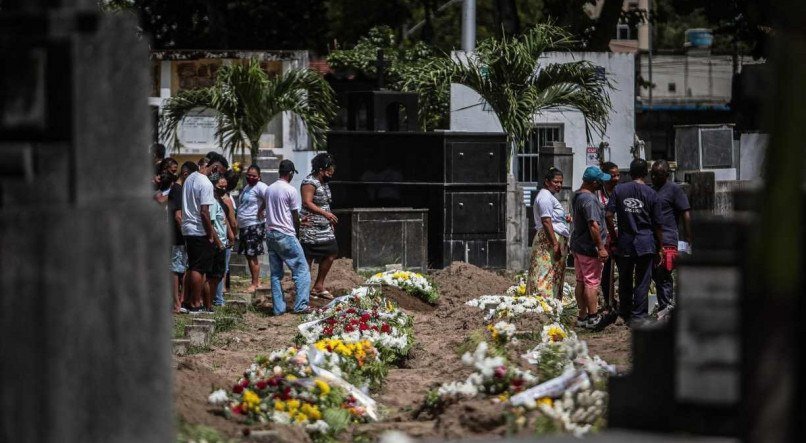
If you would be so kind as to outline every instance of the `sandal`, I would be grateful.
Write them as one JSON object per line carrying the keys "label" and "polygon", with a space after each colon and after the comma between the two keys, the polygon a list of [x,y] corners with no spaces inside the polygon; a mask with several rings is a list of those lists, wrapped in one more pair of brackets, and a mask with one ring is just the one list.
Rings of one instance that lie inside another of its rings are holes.
{"label": "sandal", "polygon": [[314,292],[310,293],[315,297],[317,297],[329,300],[333,300],[334,298],[332,294],[328,291],[327,290],[323,290],[319,292]]}

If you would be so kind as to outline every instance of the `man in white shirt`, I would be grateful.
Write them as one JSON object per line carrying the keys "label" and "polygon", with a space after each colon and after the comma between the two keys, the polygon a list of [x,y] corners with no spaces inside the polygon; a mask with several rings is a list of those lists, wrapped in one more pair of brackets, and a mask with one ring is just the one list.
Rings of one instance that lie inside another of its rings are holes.
{"label": "man in white shirt", "polygon": [[280,282],[283,276],[283,263],[287,264],[291,271],[296,290],[296,296],[293,309],[294,313],[304,314],[309,312],[310,278],[310,271],[301,245],[297,237],[299,226],[300,197],[297,191],[290,183],[296,170],[294,164],[289,160],[282,160],[279,166],[279,179],[267,188],[264,200],[266,204],[266,238],[271,274],[271,284],[274,315],[281,315],[285,313],[286,307]]}
{"label": "man in white shirt", "polygon": [[188,258],[188,280],[191,312],[207,311],[212,312],[212,299],[202,299],[205,274],[209,273],[212,269],[215,250],[220,244],[214,231],[210,216],[210,206],[215,203],[214,188],[209,176],[226,170],[226,160],[221,157],[211,159],[207,158],[199,163],[199,171],[193,173],[188,176],[183,185],[182,196],[182,215],[181,230],[185,240]]}

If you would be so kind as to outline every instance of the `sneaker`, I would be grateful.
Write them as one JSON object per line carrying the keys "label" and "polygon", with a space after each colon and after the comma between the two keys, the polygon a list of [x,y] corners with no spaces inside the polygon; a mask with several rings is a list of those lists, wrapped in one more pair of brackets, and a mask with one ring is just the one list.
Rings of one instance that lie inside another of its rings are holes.
{"label": "sneaker", "polygon": [[294,314],[303,315],[311,314],[313,312],[311,308],[309,307],[307,307],[299,311],[293,311]]}
{"label": "sneaker", "polygon": [[585,322],[585,328],[591,330],[595,331],[602,330],[598,328],[600,328],[602,324],[603,317],[598,314],[588,316]]}
{"label": "sneaker", "polygon": [[192,307],[192,306],[187,309],[187,310],[189,314],[194,315],[202,314],[204,309],[204,307]]}
{"label": "sneaker", "polygon": [[186,314],[190,311],[184,307],[180,307],[178,311],[176,312],[179,314]]}
{"label": "sneaker", "polygon": [[576,327],[579,328],[586,328],[587,326],[587,321],[588,317],[587,317],[580,319],[581,318],[577,318],[576,323]]}

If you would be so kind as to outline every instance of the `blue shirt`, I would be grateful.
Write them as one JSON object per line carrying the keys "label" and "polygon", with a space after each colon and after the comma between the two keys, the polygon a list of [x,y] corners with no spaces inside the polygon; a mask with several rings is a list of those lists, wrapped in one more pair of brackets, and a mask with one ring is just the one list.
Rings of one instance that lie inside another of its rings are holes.
{"label": "blue shirt", "polygon": [[659,188],[655,189],[661,206],[661,222],[663,229],[662,241],[665,246],[673,246],[677,247],[679,238],[678,231],[678,224],[680,215],[686,211],[691,209],[687,197],[680,186],[673,182],[668,180],[665,184]]}
{"label": "blue shirt", "polygon": [[607,206],[607,211],[616,214],[618,225],[617,256],[638,256],[656,253],[658,249],[654,237],[654,228],[661,225],[661,206],[656,192],[647,185],[633,181],[626,183],[620,184],[615,187]]}

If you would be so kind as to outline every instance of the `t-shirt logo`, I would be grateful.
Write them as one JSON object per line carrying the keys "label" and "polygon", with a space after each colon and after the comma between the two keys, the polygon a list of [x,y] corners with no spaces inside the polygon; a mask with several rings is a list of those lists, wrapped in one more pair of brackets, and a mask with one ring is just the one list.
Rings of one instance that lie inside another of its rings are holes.
{"label": "t-shirt logo", "polygon": [[643,209],[643,203],[641,200],[634,198],[626,198],[622,201],[626,212],[635,213],[640,213]]}

